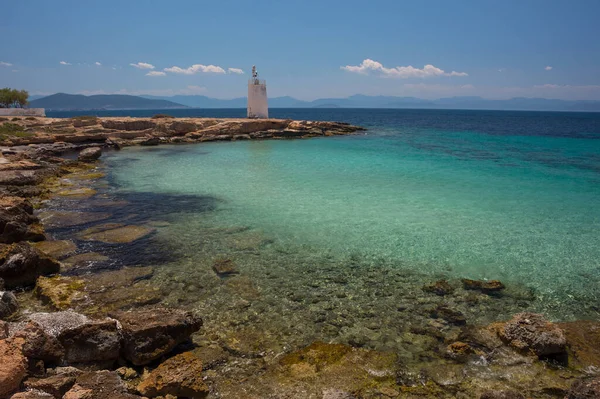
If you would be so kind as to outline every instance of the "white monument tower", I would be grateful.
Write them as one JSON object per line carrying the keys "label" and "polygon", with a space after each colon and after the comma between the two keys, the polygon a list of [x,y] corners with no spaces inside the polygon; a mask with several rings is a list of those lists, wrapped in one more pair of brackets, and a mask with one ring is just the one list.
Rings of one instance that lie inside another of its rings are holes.
{"label": "white monument tower", "polygon": [[268,108],[266,86],[266,80],[258,80],[258,73],[255,65],[252,68],[252,77],[248,83],[248,99],[247,114],[248,118],[268,118]]}

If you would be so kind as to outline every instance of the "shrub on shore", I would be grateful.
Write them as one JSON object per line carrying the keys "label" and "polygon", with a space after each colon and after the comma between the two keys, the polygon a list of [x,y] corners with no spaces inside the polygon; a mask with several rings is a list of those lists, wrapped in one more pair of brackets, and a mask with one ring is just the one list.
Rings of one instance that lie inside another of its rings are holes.
{"label": "shrub on shore", "polygon": [[26,137],[31,135],[31,133],[25,132],[23,126],[17,124],[9,123],[4,123],[0,125],[0,140],[4,140],[10,137]]}
{"label": "shrub on shore", "polygon": [[173,116],[166,114],[156,114],[152,116],[151,119],[155,119],[170,118],[174,118]]}

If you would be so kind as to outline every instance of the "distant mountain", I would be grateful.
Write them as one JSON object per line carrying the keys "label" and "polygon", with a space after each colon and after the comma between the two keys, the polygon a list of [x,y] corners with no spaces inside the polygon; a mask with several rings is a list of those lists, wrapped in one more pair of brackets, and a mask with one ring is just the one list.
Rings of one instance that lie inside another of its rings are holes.
{"label": "distant mountain", "polygon": [[[417,109],[464,109],[487,110],[578,111],[585,111],[600,112],[600,101],[576,101],[536,98],[515,98],[503,100],[490,100],[475,96],[442,98],[434,100],[429,100],[412,97],[380,96],[370,96],[357,94],[346,98],[326,98],[309,101],[298,100],[290,96],[269,98],[268,103],[270,108],[394,108]],[[159,97],[144,96],[146,98],[159,99],[173,101],[190,107],[207,108],[245,108],[247,100],[245,97],[228,100],[216,99],[205,96],[191,95],[187,96]]]}
{"label": "distant mountain", "polygon": [[[370,96],[357,94],[346,98],[326,98],[309,101],[299,100],[289,96],[269,98],[268,103],[270,108],[364,108],[451,109],[498,110],[567,111],[577,111],[600,112],[600,101],[577,101],[537,98],[515,98],[503,100],[490,100],[475,96],[442,98],[433,100],[429,100],[412,97],[380,96]],[[109,110],[124,109],[162,109],[191,107],[196,108],[245,108],[247,104],[247,98],[243,97],[231,99],[216,99],[201,95],[180,95],[168,97],[148,96],[108,95],[82,96],[59,93],[54,95],[30,101],[30,107],[42,107],[51,110],[72,110],[105,109]]]}
{"label": "distant mountain", "polygon": [[30,101],[29,107],[34,108],[46,108],[46,110],[90,110],[145,109],[163,109],[186,108],[187,106],[167,100],[159,99],[148,99],[137,96],[125,95],[95,95],[89,96],[59,93]]}

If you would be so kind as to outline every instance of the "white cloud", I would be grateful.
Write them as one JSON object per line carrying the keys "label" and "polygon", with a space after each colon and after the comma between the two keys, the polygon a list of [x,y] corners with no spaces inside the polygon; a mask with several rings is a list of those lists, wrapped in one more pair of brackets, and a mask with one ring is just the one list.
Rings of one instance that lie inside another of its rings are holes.
{"label": "white cloud", "polygon": [[63,65],[72,65],[72,64],[65,61],[60,61],[60,63],[58,64]]}
{"label": "white cloud", "polygon": [[551,66],[546,66],[544,69],[547,71],[549,71],[553,69],[553,67]]}
{"label": "white cloud", "polygon": [[0,61],[0,66],[9,67],[13,65],[13,64],[6,62],[4,62]]}
{"label": "white cloud", "polygon": [[95,65],[97,66],[101,66],[103,65],[99,62],[95,62]]}
{"label": "white cloud", "polygon": [[214,65],[210,65],[206,66],[201,64],[195,64],[185,69],[175,66],[168,68],[164,68],[164,71],[172,73],[180,74],[191,75],[198,73],[215,73],[224,74],[227,72],[223,68]]}
{"label": "white cloud", "polygon": [[157,71],[151,71],[147,73],[146,76],[165,76],[166,74],[165,72]]}
{"label": "white cloud", "polygon": [[242,69],[236,68],[228,68],[228,72],[230,73],[239,74],[244,74],[244,71]]}
{"label": "white cloud", "polygon": [[360,65],[356,66],[350,66],[350,65],[339,67],[342,69],[350,72],[362,74],[367,74],[371,72],[375,72],[380,74],[380,76],[406,79],[407,78],[425,78],[439,76],[468,76],[468,74],[464,72],[455,72],[457,71],[448,72],[429,64],[420,69],[412,66],[399,66],[391,68],[386,68],[379,62],[369,59],[364,59]]}
{"label": "white cloud", "polygon": [[130,65],[136,68],[141,69],[155,69],[155,65],[154,67],[152,64],[141,62],[137,62],[139,63],[130,63]]}

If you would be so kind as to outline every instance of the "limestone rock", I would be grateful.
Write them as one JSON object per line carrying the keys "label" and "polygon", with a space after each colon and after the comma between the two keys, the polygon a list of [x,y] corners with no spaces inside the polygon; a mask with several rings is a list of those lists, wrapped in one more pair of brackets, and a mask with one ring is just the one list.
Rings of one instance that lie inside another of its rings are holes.
{"label": "limestone rock", "polygon": [[78,156],[78,160],[84,162],[91,162],[95,161],[100,158],[101,154],[102,156],[102,151],[100,147],[90,147],[81,151]]}
{"label": "limestone rock", "polygon": [[74,385],[76,378],[72,376],[56,375],[41,379],[29,379],[25,381],[24,386],[29,389],[41,391],[52,395],[52,397],[60,399]]}
{"label": "limestone rock", "polygon": [[36,282],[38,276],[58,273],[60,269],[60,263],[42,253],[33,247],[29,243],[21,242],[0,247],[0,276],[5,282],[6,288],[13,288],[32,285]]}
{"label": "limestone rock", "polygon": [[12,336],[23,340],[22,352],[30,361],[34,361],[40,360],[46,363],[55,364],[59,364],[63,359],[65,352],[64,348],[56,338],[48,334],[41,326],[34,322],[28,322],[16,327],[19,329],[12,332]]}
{"label": "limestone rock", "polygon": [[123,343],[123,357],[136,365],[145,365],[168,353],[177,345],[188,339],[191,334],[199,330],[202,325],[202,319],[182,310],[159,308],[133,311],[125,311],[115,312],[110,315],[119,321],[122,327]]}
{"label": "limestone rock", "polygon": [[501,338],[512,346],[520,350],[532,352],[538,356],[556,355],[565,353],[566,349],[566,339],[562,330],[556,325],[547,321],[542,315],[530,313],[521,313],[514,316],[512,319],[505,323],[504,327],[498,331]]}
{"label": "limestone rock", "polygon": [[5,397],[19,389],[21,382],[26,375],[27,371],[27,360],[24,356],[21,350],[22,341],[16,340],[5,339],[0,341],[0,364],[0,397]]}
{"label": "limestone rock", "polygon": [[108,318],[102,319],[92,319],[72,311],[64,311],[52,313],[34,313],[29,316],[29,320],[35,323],[49,336],[56,339],[64,349],[63,363],[70,364],[82,364],[91,363],[103,365],[111,365],[119,356],[121,345],[121,337],[116,320]]}
{"label": "limestone rock", "polygon": [[63,396],[63,399],[141,399],[142,397],[128,393],[125,386],[120,379],[116,372],[104,370],[102,371],[81,373],[76,379],[75,385]]}
{"label": "limestone rock", "polygon": [[121,347],[120,335],[116,321],[109,319],[103,320],[94,320],[75,328],[63,332],[58,338],[65,349],[65,362],[70,364],[91,363],[103,363],[110,364],[118,359]]}
{"label": "limestone rock", "polygon": [[154,370],[138,385],[138,389],[141,394],[146,396],[153,397],[170,394],[178,397],[199,398],[203,398],[208,394],[209,390],[202,378],[202,363],[192,352],[187,352],[175,356],[162,363]]}
{"label": "limestone rock", "polygon": [[29,201],[21,197],[5,196],[0,196],[0,243],[12,243],[27,239],[29,225],[37,223],[38,219],[33,214],[33,207]]}
{"label": "limestone rock", "polygon": [[487,294],[492,294],[501,291],[505,288],[504,284],[497,280],[478,280],[462,279],[463,288],[467,290],[477,290]]}
{"label": "limestone rock", "polygon": [[18,304],[17,300],[15,296],[12,292],[8,291],[0,291],[0,320],[10,316],[18,310]]}
{"label": "limestone rock", "polygon": [[156,123],[152,121],[148,120],[141,119],[123,120],[116,120],[106,119],[101,122],[102,126],[106,129],[111,129],[129,131],[137,131],[151,129],[156,127]]}
{"label": "limestone rock", "polygon": [[173,134],[178,135],[183,135],[192,132],[197,131],[198,127],[195,123],[191,122],[183,121],[175,121],[170,124],[169,129]]}
{"label": "limestone rock", "polygon": [[565,399],[593,399],[600,398],[600,377],[594,377],[596,378],[581,379],[574,382],[565,397]]}

